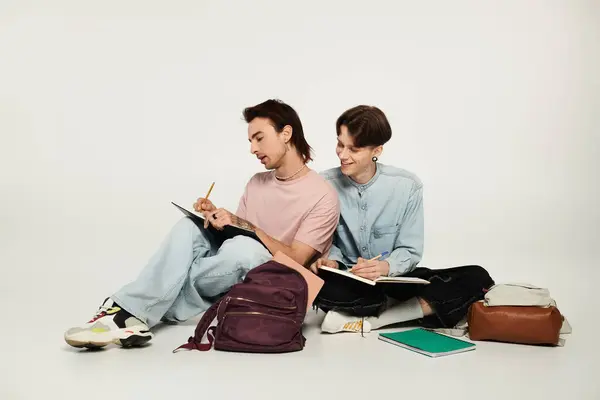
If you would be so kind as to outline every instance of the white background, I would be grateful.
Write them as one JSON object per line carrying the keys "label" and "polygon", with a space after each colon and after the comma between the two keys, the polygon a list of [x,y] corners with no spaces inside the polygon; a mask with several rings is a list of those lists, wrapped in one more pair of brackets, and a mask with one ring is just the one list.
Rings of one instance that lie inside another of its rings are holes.
{"label": "white background", "polygon": [[[106,1],[100,2],[64,1],[42,2],[0,1],[0,295],[4,301],[4,345],[61,350],[48,357],[74,356],[63,348],[62,331],[89,318],[103,298],[134,277],[180,215],[169,201],[190,204],[216,180],[212,198],[216,204],[234,210],[248,178],[263,168],[250,153],[241,109],[273,97],[283,99],[298,111],[316,158],[311,166],[318,171],[335,166],[335,119],[346,109],[358,104],[378,105],[388,116],[394,131],[380,161],[414,171],[424,182],[426,225],[424,265],[436,268],[465,264],[481,264],[499,281],[524,281],[548,287],[579,335],[589,334],[592,293],[598,280],[600,202],[600,4],[596,1],[345,1]],[[192,323],[165,346],[171,348],[191,333]],[[26,364],[9,369],[25,383]]]}

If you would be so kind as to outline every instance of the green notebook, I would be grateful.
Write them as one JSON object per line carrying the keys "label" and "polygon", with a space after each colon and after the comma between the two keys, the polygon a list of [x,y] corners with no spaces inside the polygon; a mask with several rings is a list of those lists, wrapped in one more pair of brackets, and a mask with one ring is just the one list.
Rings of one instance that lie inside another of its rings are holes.
{"label": "green notebook", "polygon": [[421,328],[418,328],[405,331],[379,334],[379,339],[431,357],[436,357],[459,353],[468,351],[475,350],[476,344],[448,336]]}

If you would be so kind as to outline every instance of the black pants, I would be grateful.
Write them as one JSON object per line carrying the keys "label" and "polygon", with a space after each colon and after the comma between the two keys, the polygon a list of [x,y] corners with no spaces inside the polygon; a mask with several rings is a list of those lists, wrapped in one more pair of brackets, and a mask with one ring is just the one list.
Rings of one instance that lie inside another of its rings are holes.
{"label": "black pants", "polygon": [[348,313],[358,317],[379,316],[385,309],[387,303],[386,296],[401,301],[407,300],[413,297],[419,297],[425,300],[433,310],[433,314],[426,316],[419,322],[424,326],[430,328],[450,328],[455,326],[466,314],[471,304],[482,299],[489,288],[494,285],[494,281],[485,269],[476,265],[469,265],[452,268],[436,270],[425,268],[418,268],[404,275],[421,278],[430,281],[429,285],[388,283],[373,286],[326,271],[321,270],[319,276],[324,279],[325,283],[315,301],[315,305],[325,311],[334,310]]}

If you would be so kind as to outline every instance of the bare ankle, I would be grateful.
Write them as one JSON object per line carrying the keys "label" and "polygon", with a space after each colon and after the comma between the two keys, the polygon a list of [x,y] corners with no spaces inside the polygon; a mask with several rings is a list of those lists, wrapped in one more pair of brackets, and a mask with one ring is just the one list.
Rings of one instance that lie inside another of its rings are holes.
{"label": "bare ankle", "polygon": [[418,298],[420,304],[423,312],[423,315],[426,316],[433,314],[433,311],[431,307],[424,299],[420,298]]}

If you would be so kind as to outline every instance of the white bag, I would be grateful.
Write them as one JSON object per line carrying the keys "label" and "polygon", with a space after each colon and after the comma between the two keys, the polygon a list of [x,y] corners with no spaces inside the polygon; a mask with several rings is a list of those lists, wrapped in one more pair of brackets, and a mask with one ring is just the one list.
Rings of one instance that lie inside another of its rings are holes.
{"label": "white bag", "polygon": [[530,284],[518,283],[507,283],[505,284],[498,284],[491,287],[484,297],[484,302],[486,306],[532,306],[547,307],[554,305],[548,289],[534,286]]}

